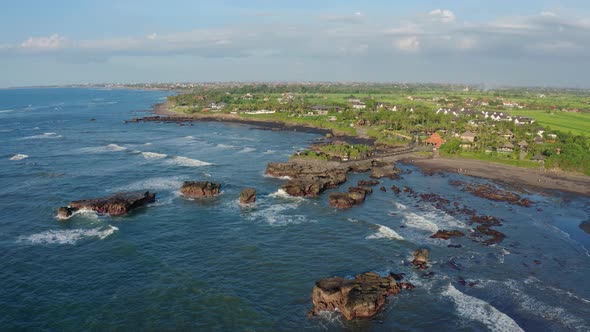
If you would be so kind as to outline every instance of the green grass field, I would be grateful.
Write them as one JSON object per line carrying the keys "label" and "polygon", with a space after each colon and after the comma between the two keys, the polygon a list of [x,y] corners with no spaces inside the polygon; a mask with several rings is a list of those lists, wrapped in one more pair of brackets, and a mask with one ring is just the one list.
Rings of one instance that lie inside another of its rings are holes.
{"label": "green grass field", "polygon": [[590,133],[590,114],[586,113],[572,113],[559,111],[555,111],[550,113],[546,111],[524,110],[512,110],[511,114],[516,115],[529,116],[535,119],[538,124],[542,126],[549,127],[553,130],[561,131],[566,133],[570,131],[574,134],[579,134],[588,136]]}

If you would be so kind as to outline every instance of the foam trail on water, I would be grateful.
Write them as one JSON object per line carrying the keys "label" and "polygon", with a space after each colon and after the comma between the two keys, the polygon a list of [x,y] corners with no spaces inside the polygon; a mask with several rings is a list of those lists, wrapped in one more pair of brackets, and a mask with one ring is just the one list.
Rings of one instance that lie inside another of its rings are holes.
{"label": "foam trail on water", "polygon": [[302,197],[292,196],[287,193],[284,189],[278,189],[275,193],[269,194],[269,197],[276,198],[287,199],[300,201],[304,201],[305,199]]}
{"label": "foam trail on water", "polygon": [[214,164],[194,159],[193,159],[186,157],[179,156],[175,156],[168,160],[169,163],[180,166],[193,167],[197,167],[213,165]]}
{"label": "foam trail on water", "polygon": [[149,159],[160,159],[165,158],[168,156],[165,154],[158,153],[152,152],[140,152],[144,158]]}
{"label": "foam trail on water", "polygon": [[232,145],[222,144],[217,144],[216,147],[224,149],[229,149],[234,148],[236,147]]}
{"label": "foam trail on water", "polygon": [[185,178],[176,176],[177,177],[159,177],[151,178],[134,182],[126,186],[119,187],[112,190],[113,192],[128,191],[140,191],[144,190],[161,191],[177,191],[181,187],[183,183]]}
{"label": "foam trail on water", "polygon": [[24,154],[16,154],[9,158],[9,160],[13,161],[17,161],[22,160],[29,157],[28,155]]}
{"label": "foam trail on water", "polygon": [[261,221],[268,224],[272,226],[283,226],[291,224],[300,224],[308,222],[316,222],[313,220],[308,219],[305,215],[295,214],[291,214],[285,213],[290,210],[296,209],[299,205],[294,203],[289,204],[274,204],[269,207],[260,210],[249,212],[246,216],[247,219],[253,221]]}
{"label": "foam trail on water", "polygon": [[447,289],[441,294],[450,298],[454,301],[457,312],[463,317],[472,320],[481,322],[492,331],[507,332],[524,331],[515,321],[486,302],[482,300],[465,294],[456,289],[453,285],[450,284]]}
{"label": "foam trail on water", "polygon": [[400,240],[404,240],[404,238],[396,232],[388,227],[386,226],[381,225],[377,224],[378,228],[378,232],[372,235],[366,237],[366,239],[381,239],[386,238],[384,239]]}
{"label": "foam trail on water", "polygon": [[20,138],[24,140],[29,139],[52,139],[64,137],[61,135],[59,135],[53,132],[47,132],[49,133],[44,133],[39,135],[35,135],[22,138]]}
{"label": "foam trail on water", "polygon": [[109,144],[106,146],[106,150],[109,151],[122,151],[127,150],[127,148],[120,146],[116,144]]}
{"label": "foam trail on water", "polygon": [[4,113],[13,112],[15,111],[11,109],[7,109],[5,110],[0,110],[0,113]]}
{"label": "foam trail on water", "polygon": [[85,229],[74,229],[54,231],[52,230],[28,236],[19,237],[17,242],[21,243],[36,244],[75,244],[82,239],[95,238],[102,240],[113,234],[119,230],[116,226],[109,225],[105,228]]}
{"label": "foam trail on water", "polygon": [[238,152],[239,153],[247,153],[256,151],[256,149],[255,148],[247,147],[243,149]]}
{"label": "foam trail on water", "polygon": [[267,151],[263,152],[263,154],[273,154],[277,152],[274,150],[265,150]]}
{"label": "foam trail on water", "polygon": [[414,213],[410,213],[404,217],[404,221],[406,226],[435,233],[439,230],[438,226],[432,222],[421,216]]}
{"label": "foam trail on water", "polygon": [[265,177],[278,179],[287,180],[291,180],[292,178],[288,176],[276,176],[270,175],[265,173],[264,176]]}

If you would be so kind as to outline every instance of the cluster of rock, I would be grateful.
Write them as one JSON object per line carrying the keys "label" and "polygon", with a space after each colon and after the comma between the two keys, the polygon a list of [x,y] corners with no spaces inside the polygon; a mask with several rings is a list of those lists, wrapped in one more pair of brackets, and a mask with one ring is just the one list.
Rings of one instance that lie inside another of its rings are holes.
{"label": "cluster of rock", "polygon": [[270,163],[267,165],[266,174],[275,177],[288,177],[289,179],[283,184],[282,188],[286,193],[292,196],[305,197],[316,197],[327,189],[334,188],[347,181],[347,176],[348,168],[342,167],[339,163],[321,162],[315,163],[308,160],[304,161],[296,159],[286,163]]}
{"label": "cluster of rock", "polygon": [[480,185],[470,184],[460,181],[452,181],[451,184],[456,186],[461,187],[466,191],[476,196],[484,198],[495,201],[502,201],[526,207],[529,207],[535,203],[527,198],[523,198],[519,195],[515,193],[503,190],[490,185]]}
{"label": "cluster of rock", "polygon": [[144,192],[120,193],[107,197],[73,201],[67,206],[58,208],[58,218],[62,219],[66,219],[73,215],[77,210],[91,210],[101,214],[108,214],[112,216],[117,216],[126,214],[132,210],[150,203],[155,202],[156,194],[148,191]]}
{"label": "cluster of rock", "polygon": [[[124,215],[135,209],[156,201],[156,194],[148,191],[143,192],[124,192],[106,197],[73,201],[67,206],[58,208],[57,217],[60,219],[67,219],[80,210],[90,210],[100,214],[107,214],[111,216],[119,216]],[[221,184],[207,181],[185,181],[180,189],[181,193],[187,197],[210,197],[218,195],[221,189]],[[245,188],[240,195],[240,204],[253,204],[256,199],[256,190],[253,188]]]}
{"label": "cluster of rock", "polygon": [[391,180],[399,179],[402,170],[396,167],[390,163],[386,163],[377,161],[373,161],[371,171],[370,177],[375,179],[388,178],[393,179]]}
{"label": "cluster of rock", "polygon": [[337,311],[341,312],[345,319],[350,320],[356,318],[365,318],[373,316],[385,303],[388,296],[400,293],[404,289],[411,289],[415,287],[408,282],[401,281],[401,275],[393,274],[383,277],[376,273],[370,272],[357,275],[354,279],[347,279],[340,277],[334,277],[323,279],[315,283],[312,294],[313,307],[309,314],[312,316],[324,311]]}

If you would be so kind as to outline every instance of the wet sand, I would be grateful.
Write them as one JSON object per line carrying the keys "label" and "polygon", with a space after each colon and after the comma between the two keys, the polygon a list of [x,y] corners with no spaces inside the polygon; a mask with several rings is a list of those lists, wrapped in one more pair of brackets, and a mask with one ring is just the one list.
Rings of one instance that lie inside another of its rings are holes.
{"label": "wet sand", "polygon": [[413,160],[405,159],[404,163],[411,164],[421,168],[426,172],[452,172],[466,175],[494,180],[510,186],[529,188],[535,191],[547,192],[557,190],[585,196],[590,196],[590,177],[582,175],[577,175],[562,173],[558,173],[541,169],[541,165],[538,169],[530,168],[523,168],[477,160],[446,158],[436,158],[432,159],[419,159]]}

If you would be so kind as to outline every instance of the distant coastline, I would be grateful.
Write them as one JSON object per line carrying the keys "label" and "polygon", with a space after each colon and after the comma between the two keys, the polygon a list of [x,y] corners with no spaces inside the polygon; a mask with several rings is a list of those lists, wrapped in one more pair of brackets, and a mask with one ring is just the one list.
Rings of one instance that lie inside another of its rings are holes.
{"label": "distant coastline", "polygon": [[[498,181],[513,187],[523,187],[535,191],[547,193],[553,191],[560,191],[590,197],[590,177],[582,175],[576,175],[564,173],[560,173],[500,164],[481,160],[475,160],[460,158],[425,158],[421,156],[413,159],[411,155],[401,159],[402,163],[413,165],[419,168],[425,173],[450,172]],[[331,130],[298,124],[291,124],[265,119],[245,119],[233,114],[212,113],[206,114],[188,114],[169,111],[169,101],[153,105],[153,112],[157,115],[161,116],[190,118],[196,121],[206,121],[247,124],[269,130],[290,130],[324,135],[333,132]],[[337,135],[356,138],[345,133],[333,133]]]}

